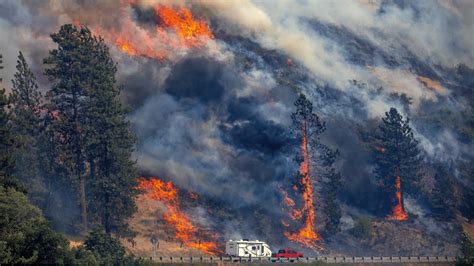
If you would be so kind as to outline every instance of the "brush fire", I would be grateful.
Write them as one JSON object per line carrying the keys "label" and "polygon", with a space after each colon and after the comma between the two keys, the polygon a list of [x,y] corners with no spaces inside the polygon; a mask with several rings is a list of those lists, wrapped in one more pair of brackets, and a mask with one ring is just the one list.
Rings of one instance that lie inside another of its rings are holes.
{"label": "brush fire", "polygon": [[214,255],[218,252],[217,245],[215,242],[205,240],[213,237],[214,235],[195,226],[187,215],[181,210],[178,190],[174,186],[170,181],[166,182],[156,178],[148,178],[150,179],[140,178],[138,189],[144,191],[146,199],[147,198],[160,201],[166,205],[166,211],[163,216],[164,221],[175,230],[175,238],[180,241],[185,245],[200,250],[209,255]]}
{"label": "brush fire", "polygon": [[[106,41],[114,45],[122,52],[130,56],[140,56],[155,59],[159,61],[166,60],[170,54],[175,54],[179,51],[185,53],[191,49],[197,49],[206,45],[208,41],[214,38],[213,34],[210,30],[205,20],[194,17],[190,10],[182,6],[174,6],[170,7],[158,4],[153,7],[156,18],[154,29],[153,31],[146,30],[141,27],[131,18],[124,19],[120,26],[113,30],[105,30],[99,27],[94,28],[94,31],[98,33],[104,37]],[[129,6],[132,7],[138,4],[134,1],[130,1]],[[126,10],[126,5],[121,9]]]}

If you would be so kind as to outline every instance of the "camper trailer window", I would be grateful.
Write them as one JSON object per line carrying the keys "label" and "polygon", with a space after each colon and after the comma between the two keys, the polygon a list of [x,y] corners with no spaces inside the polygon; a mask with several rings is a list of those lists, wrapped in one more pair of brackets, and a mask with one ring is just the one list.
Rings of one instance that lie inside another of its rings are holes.
{"label": "camper trailer window", "polygon": [[252,246],[252,249],[253,251],[256,250],[256,246]]}

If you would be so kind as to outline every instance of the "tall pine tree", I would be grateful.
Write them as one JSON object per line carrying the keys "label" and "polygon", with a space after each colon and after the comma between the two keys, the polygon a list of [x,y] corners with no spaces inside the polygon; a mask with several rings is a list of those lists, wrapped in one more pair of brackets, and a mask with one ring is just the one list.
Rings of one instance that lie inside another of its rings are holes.
{"label": "tall pine tree", "polygon": [[[316,190],[322,192],[317,195],[317,201],[314,203],[316,208],[322,210],[325,216],[326,223],[325,230],[331,233],[335,233],[339,231],[340,219],[342,215],[341,209],[337,199],[339,190],[342,184],[340,173],[335,169],[333,165],[338,155],[338,151],[333,150],[323,143],[320,138],[326,129],[325,122],[321,120],[317,114],[313,112],[313,105],[310,100],[306,98],[305,94],[300,94],[295,103],[296,108],[296,112],[292,114],[293,127],[296,134],[296,139],[300,140],[306,135],[308,150],[308,159],[312,172],[311,176],[313,185],[322,187]],[[303,155],[300,150],[295,159],[300,165],[304,160]],[[301,184],[296,183],[297,188],[301,186]]]}
{"label": "tall pine tree", "polygon": [[12,130],[17,139],[18,146],[14,153],[15,163],[15,176],[19,178],[29,190],[29,197],[37,203],[41,197],[38,197],[44,189],[39,171],[39,162],[38,147],[41,131],[41,92],[39,91],[35,76],[29,67],[22,53],[19,52],[16,69],[17,70],[12,81],[12,91],[10,95],[10,102],[12,106],[11,115],[12,113]]}
{"label": "tall pine tree", "polygon": [[135,137],[130,130],[130,124],[126,121],[125,112],[120,100],[120,87],[117,86],[115,77],[116,71],[116,65],[110,56],[108,48],[101,39],[97,39],[94,48],[96,60],[95,71],[99,74],[90,89],[88,114],[89,128],[87,136],[87,149],[91,180],[91,192],[93,199],[90,203],[91,208],[94,212],[95,217],[103,226],[106,233],[113,232],[124,236],[131,234],[126,225],[126,219],[132,215],[136,209],[134,199],[137,192],[134,188],[137,186],[135,164],[130,158],[135,142]]}
{"label": "tall pine tree", "polygon": [[16,142],[13,134],[11,130],[10,115],[7,111],[8,105],[8,98],[5,93],[5,89],[1,89],[0,92],[0,186],[7,188],[11,187],[17,190],[24,191],[24,188],[20,182],[13,176],[14,166],[15,165],[13,156],[12,155],[15,149]]}
{"label": "tall pine tree", "polygon": [[51,35],[52,39],[59,47],[50,51],[50,56],[43,61],[50,67],[44,72],[53,83],[52,89],[48,92],[47,96],[50,101],[47,107],[55,118],[51,126],[56,134],[56,140],[60,146],[61,153],[58,161],[62,163],[69,172],[68,174],[75,177],[73,180],[78,187],[81,211],[83,229],[87,232],[87,221],[86,180],[86,169],[85,165],[86,157],[86,149],[87,108],[88,92],[94,81],[93,77],[99,73],[94,73],[94,60],[92,52],[94,39],[89,30],[83,28],[78,30],[75,26],[69,24],[61,27],[60,31]]}
{"label": "tall pine tree", "polygon": [[381,186],[387,194],[386,203],[387,211],[397,205],[396,191],[397,189],[397,177],[400,181],[401,204],[402,210],[404,210],[403,197],[403,193],[407,192],[413,194],[417,191],[419,179],[418,171],[421,159],[418,142],[414,137],[413,133],[409,125],[409,119],[404,120],[395,108],[391,108],[389,112],[386,112],[375,138],[376,140],[377,150],[374,154],[376,166],[375,173],[380,182]]}
{"label": "tall pine tree", "polygon": [[72,25],[63,25],[58,33],[52,34],[53,41],[58,44],[58,48],[50,51],[50,56],[44,60],[51,67],[45,72],[55,84],[48,94],[50,101],[49,110],[53,117],[51,127],[55,139],[59,144],[60,162],[78,184],[82,222],[87,231],[87,221],[99,222],[107,233],[114,232],[123,235],[130,233],[127,229],[126,220],[135,210],[134,196],[136,195],[136,172],[134,162],[130,159],[135,140],[125,116],[125,111],[120,102],[120,90],[115,80],[116,65],[111,58],[107,47],[101,38],[97,38],[86,28],[79,29]]}

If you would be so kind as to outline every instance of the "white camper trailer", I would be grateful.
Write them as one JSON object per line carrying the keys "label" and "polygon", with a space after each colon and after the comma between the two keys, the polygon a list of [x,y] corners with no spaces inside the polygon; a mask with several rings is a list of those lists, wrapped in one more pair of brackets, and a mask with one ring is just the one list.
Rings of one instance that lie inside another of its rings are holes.
{"label": "white camper trailer", "polygon": [[243,240],[229,240],[226,244],[226,255],[230,256],[241,257],[271,257],[272,253],[270,249],[269,245],[264,242],[256,240],[250,241],[245,239]]}

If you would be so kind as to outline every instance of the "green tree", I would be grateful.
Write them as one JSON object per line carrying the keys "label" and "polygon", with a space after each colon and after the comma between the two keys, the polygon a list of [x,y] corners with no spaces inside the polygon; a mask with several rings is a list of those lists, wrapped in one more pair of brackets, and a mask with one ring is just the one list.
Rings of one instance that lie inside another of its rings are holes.
{"label": "green tree", "polygon": [[455,184],[454,176],[451,175],[452,170],[440,164],[435,167],[436,171],[434,178],[435,180],[435,185],[433,189],[429,198],[429,201],[434,211],[440,218],[449,219],[455,218],[455,212],[458,206],[458,202],[456,197]]}
{"label": "green tree", "polygon": [[102,229],[97,227],[91,231],[84,244],[85,249],[92,252],[101,259],[101,264],[108,265],[114,264],[115,265],[119,264],[125,260],[126,253],[124,248],[118,240],[102,230]]}
{"label": "green tree", "polygon": [[[421,159],[420,152],[418,148],[418,141],[414,138],[413,133],[409,125],[409,119],[404,120],[395,108],[391,108],[385,115],[375,137],[378,148],[374,154],[376,166],[375,173],[379,180],[387,195],[391,195],[387,199],[387,208],[395,205],[396,200],[396,183],[397,177],[400,177],[401,188],[401,192],[407,192],[413,194],[417,191],[419,176],[418,172]],[[403,201],[403,193],[402,196],[402,208],[404,208]]]}
{"label": "green tree", "polygon": [[0,228],[0,255],[0,264],[34,264],[38,263],[53,264],[60,264],[64,263],[64,258],[68,256],[69,249],[67,241],[60,235],[54,232],[41,214],[40,210],[29,203],[25,195],[12,188],[0,188]]}
{"label": "green tree", "polygon": [[135,142],[135,136],[131,133],[130,126],[125,117],[126,112],[120,101],[120,87],[117,86],[115,77],[116,71],[116,65],[110,56],[109,49],[99,37],[95,42],[93,51],[97,60],[95,67],[95,72],[99,73],[89,90],[88,125],[87,143],[88,159],[90,168],[91,184],[90,193],[94,199],[90,202],[91,209],[97,219],[102,225],[106,233],[114,232],[123,235],[131,235],[125,221],[135,212],[136,208],[134,199],[138,191],[134,189],[137,185],[135,162],[130,159]]}
{"label": "green tree", "polygon": [[50,101],[48,108],[53,117],[50,128],[53,135],[49,137],[56,143],[58,155],[56,162],[66,169],[66,176],[74,176],[73,180],[78,184],[82,221],[85,230],[89,220],[100,223],[107,233],[114,232],[123,235],[130,234],[125,221],[133,214],[136,208],[134,198],[137,192],[135,163],[131,159],[135,138],[125,117],[126,112],[120,101],[120,90],[115,81],[116,65],[111,58],[107,47],[102,38],[97,38],[86,28],[79,28],[68,24],[62,26],[59,32],[51,35],[54,42],[58,43],[58,48],[50,51],[50,56],[43,61],[51,67],[46,70],[46,75],[54,82],[53,87],[48,93]]}
{"label": "green tree", "polygon": [[0,92],[0,185],[3,187],[12,187],[18,190],[24,191],[23,185],[13,176],[14,166],[14,158],[12,155],[15,149],[16,142],[13,134],[11,130],[11,126],[10,115],[7,111],[8,105],[8,98],[5,93],[5,89],[1,89]]}
{"label": "green tree", "polygon": [[55,140],[59,143],[61,152],[59,162],[65,166],[71,176],[75,176],[74,183],[78,183],[78,192],[80,201],[82,222],[84,231],[87,231],[86,173],[86,149],[87,110],[88,91],[94,81],[93,77],[97,75],[94,71],[94,64],[97,60],[93,56],[94,38],[88,29],[84,28],[78,29],[70,24],[62,26],[59,32],[51,35],[52,39],[59,47],[50,51],[50,56],[43,61],[50,67],[44,72],[53,83],[52,89],[48,91],[47,96],[50,102],[47,107],[54,116],[52,127],[57,136]]}
{"label": "green tree", "polygon": [[328,233],[334,234],[340,231],[340,220],[342,216],[342,211],[337,199],[340,188],[342,184],[341,176],[332,165],[334,160],[336,159],[337,153],[328,154],[329,165],[323,175],[325,179],[323,190],[323,192],[325,199],[325,205],[323,209],[326,216],[326,226],[325,228]]}
{"label": "green tree", "polygon": [[372,234],[372,222],[369,217],[363,216],[357,220],[354,226],[351,230],[351,232],[354,236],[358,238],[365,239],[370,238]]}
{"label": "green tree", "polygon": [[35,76],[29,67],[22,53],[19,52],[16,69],[17,70],[12,81],[12,91],[10,95],[12,122],[12,131],[15,135],[17,140],[17,147],[14,152],[15,164],[15,176],[19,178],[26,186],[28,190],[30,198],[35,198],[34,202],[38,203],[40,194],[44,193],[44,186],[39,171],[38,141],[40,140],[41,128],[41,92],[39,91]]}

